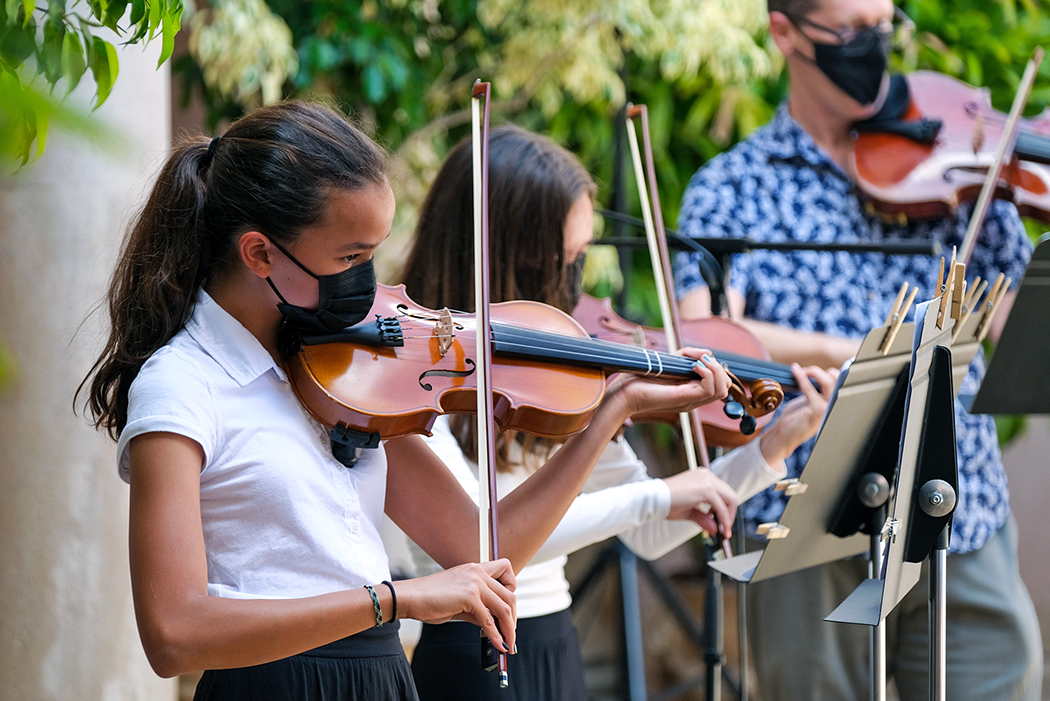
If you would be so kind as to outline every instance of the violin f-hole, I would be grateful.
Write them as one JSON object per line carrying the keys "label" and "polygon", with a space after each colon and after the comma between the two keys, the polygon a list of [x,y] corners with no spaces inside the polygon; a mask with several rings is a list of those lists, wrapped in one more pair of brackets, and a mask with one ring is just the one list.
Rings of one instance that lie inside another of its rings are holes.
{"label": "violin f-hole", "polygon": [[464,362],[471,367],[465,370],[458,370],[436,369],[425,371],[420,375],[418,380],[421,387],[426,391],[432,391],[433,388],[431,384],[424,382],[425,378],[434,376],[451,377],[468,377],[476,372],[476,365],[474,361],[467,357]]}

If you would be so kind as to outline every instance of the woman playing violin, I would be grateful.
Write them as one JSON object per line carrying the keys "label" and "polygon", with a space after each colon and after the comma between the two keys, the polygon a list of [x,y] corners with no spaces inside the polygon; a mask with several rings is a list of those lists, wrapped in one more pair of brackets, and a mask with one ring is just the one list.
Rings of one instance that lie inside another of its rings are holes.
{"label": "woman playing violin", "polygon": [[[294,102],[259,109],[234,123],[222,137],[186,140],[172,151],[125,243],[109,293],[111,337],[85,384],[95,423],[116,437],[120,476],[130,484],[130,559],[136,617],[146,655],[157,673],[166,677],[204,669],[197,699],[412,699],[417,697],[396,632],[400,617],[440,623],[455,617],[479,625],[497,646],[511,652],[515,642],[515,571],[531,559],[576,496],[599,455],[630,415],[644,410],[689,408],[725,396],[729,379],[714,360],[697,360],[695,380],[671,384],[624,377],[613,381],[587,429],[572,438],[501,505],[505,559],[477,565],[477,509],[427,445],[415,435],[364,452],[352,469],[333,458],[328,434],[297,402],[277,346],[282,322],[308,329],[340,329],[364,318],[376,293],[371,256],[388,235],[395,209],[383,151],[339,114],[317,105]],[[393,585],[378,530],[383,510],[446,570],[432,576]]]}
{"label": "woman playing violin", "polygon": [[[640,556],[654,559],[700,533],[701,526],[712,532],[717,526],[707,509],[725,526],[731,525],[738,498],[746,498],[783,475],[782,459],[816,431],[828,397],[819,394],[796,365],[795,374],[804,395],[788,405],[775,423],[757,440],[715,462],[713,470],[686,471],[665,479],[652,479],[621,435],[607,445],[585,487],[546,543],[518,575],[518,654],[510,660],[512,688],[497,690],[496,679],[477,665],[478,627],[462,623],[425,626],[413,657],[413,671],[421,699],[527,699],[531,701],[585,699],[582,659],[568,609],[570,602],[564,568],[567,553],[617,534]],[[512,126],[493,128],[489,139],[490,259],[492,301],[535,300],[571,311],[580,297],[584,250],[592,242],[594,182],[572,154],[543,137]],[[449,154],[426,197],[403,276],[409,296],[429,308],[471,309],[473,302],[471,143],[462,142]],[[472,417],[456,416],[436,423],[433,437],[426,440],[471,494],[478,494]],[[541,461],[564,450],[537,439],[501,435],[497,483],[501,494],[515,493]],[[821,369],[807,370],[829,394],[835,381]],[[417,549],[417,566],[426,573],[440,568]]]}

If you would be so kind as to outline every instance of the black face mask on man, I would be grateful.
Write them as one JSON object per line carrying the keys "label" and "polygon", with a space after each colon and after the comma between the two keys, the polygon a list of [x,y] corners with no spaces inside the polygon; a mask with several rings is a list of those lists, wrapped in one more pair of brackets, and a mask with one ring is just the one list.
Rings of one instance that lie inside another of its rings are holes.
{"label": "black face mask on man", "polygon": [[[847,42],[836,44],[820,43],[812,40],[815,52],[813,60],[799,53],[799,55],[813,63],[828,77],[831,82],[860,104],[866,106],[871,104],[878,98],[888,63],[886,40],[881,32],[875,27],[867,27],[860,30]],[[797,27],[801,22],[831,34],[839,34],[835,30],[802,18],[789,18]]]}
{"label": "black face mask on man", "polygon": [[308,269],[279,244],[271,239],[273,245],[301,269],[318,281],[319,299],[317,310],[311,310],[287,302],[269,277],[265,278],[281,302],[277,307],[289,321],[302,328],[320,331],[336,332],[360,322],[366,317],[373,305],[376,292],[376,281],[373,263],[371,259],[339,273],[319,276]]}

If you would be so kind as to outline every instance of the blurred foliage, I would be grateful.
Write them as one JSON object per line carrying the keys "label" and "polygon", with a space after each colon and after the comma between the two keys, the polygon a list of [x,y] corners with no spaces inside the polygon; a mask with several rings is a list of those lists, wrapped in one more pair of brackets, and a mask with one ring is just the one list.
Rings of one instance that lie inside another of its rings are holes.
{"label": "blurred foliage", "polygon": [[273,103],[283,98],[283,86],[289,75],[294,74],[298,64],[297,56],[291,42],[291,32],[286,23],[274,14],[263,0],[225,0],[195,13],[192,18],[189,47],[191,56],[202,69],[202,79],[218,91],[246,109]]}
{"label": "blurred foliage", "polygon": [[90,71],[96,87],[95,109],[107,100],[118,74],[119,68],[116,47],[104,37],[120,36],[126,44],[145,43],[159,36],[163,42],[158,66],[170,57],[183,8],[181,0],[89,0],[85,2],[60,0],[39,4],[33,0],[4,0],[0,5],[0,158],[17,160],[24,164],[44,151],[49,123],[55,118],[78,132],[98,133],[87,122],[52,96],[57,83],[63,82],[66,96],[75,89],[84,75]]}

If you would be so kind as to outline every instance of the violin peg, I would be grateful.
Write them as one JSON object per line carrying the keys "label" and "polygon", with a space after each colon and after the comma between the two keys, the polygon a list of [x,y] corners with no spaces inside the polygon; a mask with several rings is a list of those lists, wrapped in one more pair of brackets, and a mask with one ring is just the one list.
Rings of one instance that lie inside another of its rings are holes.
{"label": "violin peg", "polygon": [[723,410],[726,416],[732,419],[737,420],[741,419],[746,415],[746,411],[741,403],[732,400],[730,401],[726,401]]}

